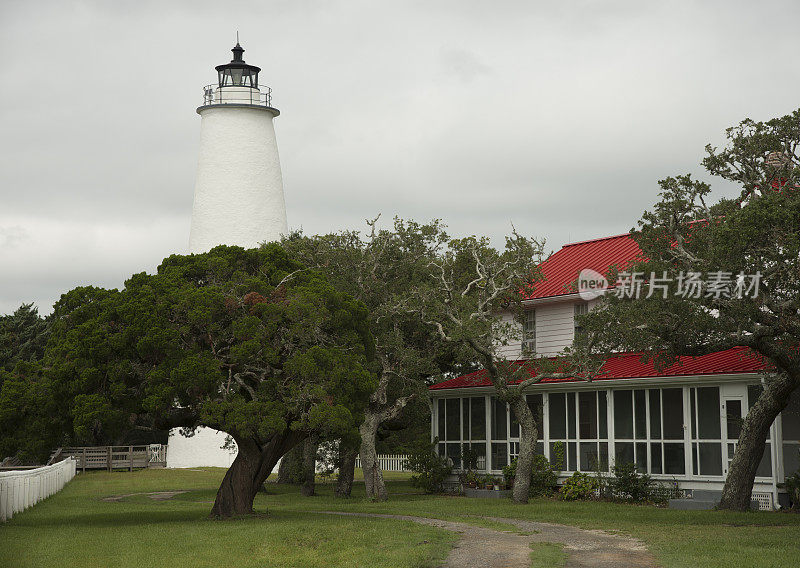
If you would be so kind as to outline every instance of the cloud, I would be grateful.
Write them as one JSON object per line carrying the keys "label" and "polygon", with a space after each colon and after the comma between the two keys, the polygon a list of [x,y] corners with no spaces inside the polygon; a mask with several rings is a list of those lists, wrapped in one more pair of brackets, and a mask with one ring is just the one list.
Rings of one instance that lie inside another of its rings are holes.
{"label": "cloud", "polygon": [[[119,286],[134,271],[154,269],[166,254],[186,251],[199,139],[198,107],[204,85],[214,80],[214,66],[227,61],[238,29],[247,61],[262,67],[261,81],[271,86],[281,115],[276,121],[290,225],[312,233],[363,227],[363,220],[375,216],[446,220],[453,234],[487,234],[499,245],[513,222],[524,233],[547,238],[550,245],[628,231],[657,197],[657,179],[686,171],[702,175],[699,163],[706,143],[722,144],[724,129],[747,116],[764,120],[796,109],[800,69],[780,57],[765,57],[762,31],[769,29],[770,53],[796,53],[799,4],[789,1],[674,3],[624,1],[555,3],[505,2],[490,9],[475,1],[388,3],[242,0],[235,11],[211,1],[114,3],[87,1],[6,3],[0,7],[0,124],[0,313],[11,311],[23,301],[36,301],[44,311],[63,291],[80,284]],[[714,182],[717,195],[736,193],[734,188]]]}

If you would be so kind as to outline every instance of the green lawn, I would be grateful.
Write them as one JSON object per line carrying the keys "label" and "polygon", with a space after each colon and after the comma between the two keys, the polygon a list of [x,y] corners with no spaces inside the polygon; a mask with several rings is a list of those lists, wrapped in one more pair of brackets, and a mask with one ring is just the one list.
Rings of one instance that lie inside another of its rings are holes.
{"label": "green lawn", "polygon": [[[469,522],[504,530],[509,526],[478,518],[482,515],[552,522],[621,531],[643,539],[664,567],[796,566],[800,555],[800,515],[784,513],[732,513],[673,511],[649,507],[596,502],[563,502],[541,498],[521,507],[508,501],[420,495],[400,474],[390,477],[389,488],[392,498],[387,504],[366,502],[361,484],[356,485],[351,500],[334,499],[331,485],[318,485],[319,497],[301,499],[297,487],[269,485],[269,491],[256,497],[256,517],[222,522],[207,518],[223,469],[198,470],[148,470],[131,473],[93,473],[80,475],[61,492],[0,527],[0,566],[137,566],[169,560],[169,568],[216,566],[436,566],[448,551],[455,537],[448,532],[403,521],[321,516],[312,513],[321,510],[410,514]],[[103,496],[166,490],[189,490],[169,501],[157,502],[143,496],[133,496],[118,502],[103,502]],[[549,566],[564,558],[558,547],[536,545],[533,550],[534,566]]]}

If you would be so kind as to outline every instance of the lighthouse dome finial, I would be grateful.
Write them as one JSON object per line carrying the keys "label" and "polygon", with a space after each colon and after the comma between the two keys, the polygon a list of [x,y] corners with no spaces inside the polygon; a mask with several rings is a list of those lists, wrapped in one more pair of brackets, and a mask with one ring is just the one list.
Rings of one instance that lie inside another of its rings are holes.
{"label": "lighthouse dome finial", "polygon": [[238,31],[237,33],[237,42],[233,49],[232,47],[233,57],[232,62],[244,62],[243,58],[244,48],[241,47],[238,40]]}

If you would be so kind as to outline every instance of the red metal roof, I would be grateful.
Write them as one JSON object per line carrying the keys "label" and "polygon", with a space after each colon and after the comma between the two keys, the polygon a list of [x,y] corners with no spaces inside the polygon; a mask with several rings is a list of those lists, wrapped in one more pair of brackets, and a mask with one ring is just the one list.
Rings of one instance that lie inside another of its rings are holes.
{"label": "red metal roof", "polygon": [[525,299],[536,299],[562,295],[576,292],[569,289],[576,281],[581,270],[588,268],[605,275],[612,266],[616,266],[621,270],[642,254],[639,247],[629,234],[614,236],[573,243],[566,245],[552,255],[540,265],[545,280],[536,284],[535,291],[526,295]]}
{"label": "red metal roof", "polygon": [[[708,375],[755,373],[765,370],[767,366],[763,359],[745,347],[736,347],[731,349],[697,357],[681,357],[678,362],[662,370],[656,370],[652,363],[642,362],[642,353],[628,353],[611,356],[607,358],[601,371],[593,380],[603,380]],[[475,372],[448,380],[428,387],[433,390],[492,386],[484,369]],[[581,381],[581,379],[567,378],[565,379],[544,379],[541,384]]]}

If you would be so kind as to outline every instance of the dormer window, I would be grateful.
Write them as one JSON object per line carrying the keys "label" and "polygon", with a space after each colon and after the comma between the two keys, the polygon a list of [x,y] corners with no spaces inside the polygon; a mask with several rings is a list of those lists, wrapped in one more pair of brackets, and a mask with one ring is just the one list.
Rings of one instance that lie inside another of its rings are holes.
{"label": "dormer window", "polygon": [[533,356],[536,352],[536,314],[535,310],[529,310],[524,313],[523,332],[523,352]]}
{"label": "dormer window", "polygon": [[588,302],[581,302],[574,305],[574,337],[576,338],[583,333],[583,329],[579,324],[579,317],[588,313],[589,309]]}

